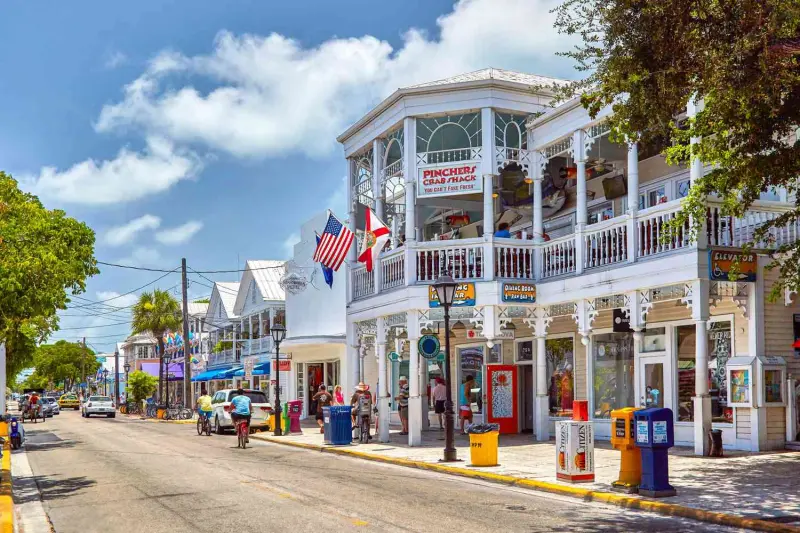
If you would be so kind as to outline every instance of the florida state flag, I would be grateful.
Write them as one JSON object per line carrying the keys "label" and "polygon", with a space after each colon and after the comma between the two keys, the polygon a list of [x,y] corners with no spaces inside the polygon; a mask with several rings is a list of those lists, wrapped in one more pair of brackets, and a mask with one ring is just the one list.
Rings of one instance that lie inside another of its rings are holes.
{"label": "florida state flag", "polygon": [[377,260],[378,256],[383,249],[390,235],[390,231],[384,223],[380,221],[371,209],[367,208],[367,212],[365,230],[365,235],[358,261],[365,263],[367,272],[371,272]]}

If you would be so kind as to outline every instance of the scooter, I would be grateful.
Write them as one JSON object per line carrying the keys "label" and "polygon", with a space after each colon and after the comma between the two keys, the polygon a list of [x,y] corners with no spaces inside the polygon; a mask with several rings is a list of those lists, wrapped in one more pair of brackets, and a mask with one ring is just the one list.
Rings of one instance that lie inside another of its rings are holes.
{"label": "scooter", "polygon": [[12,417],[9,424],[9,435],[11,446],[14,450],[21,448],[23,441],[22,433],[20,428],[19,423],[16,417]]}

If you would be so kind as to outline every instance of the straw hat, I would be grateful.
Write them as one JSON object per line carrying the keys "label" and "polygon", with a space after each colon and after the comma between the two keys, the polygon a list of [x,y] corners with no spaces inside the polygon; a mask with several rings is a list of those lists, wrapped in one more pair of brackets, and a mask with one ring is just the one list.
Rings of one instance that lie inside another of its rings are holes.
{"label": "straw hat", "polygon": [[356,390],[359,391],[365,391],[369,390],[369,386],[362,382],[361,382],[356,386]]}

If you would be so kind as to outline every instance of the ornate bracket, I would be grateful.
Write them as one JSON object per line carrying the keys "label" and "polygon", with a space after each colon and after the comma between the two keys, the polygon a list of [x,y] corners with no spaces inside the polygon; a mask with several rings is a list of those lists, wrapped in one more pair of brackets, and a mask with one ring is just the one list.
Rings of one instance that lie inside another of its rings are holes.
{"label": "ornate bracket", "polygon": [[581,343],[587,346],[592,328],[592,324],[598,313],[598,312],[594,307],[593,301],[583,299],[577,302],[575,315],[572,315],[578,327],[578,332],[581,336]]}
{"label": "ornate bracket", "polygon": [[475,329],[479,329],[481,336],[485,336],[484,333],[485,325],[484,308],[475,308],[473,314],[472,318],[468,319],[470,323]]}
{"label": "ornate bracket", "polygon": [[549,309],[545,307],[538,307],[530,310],[530,315],[522,320],[533,330],[536,337],[545,337],[548,329],[554,318],[550,316]]}

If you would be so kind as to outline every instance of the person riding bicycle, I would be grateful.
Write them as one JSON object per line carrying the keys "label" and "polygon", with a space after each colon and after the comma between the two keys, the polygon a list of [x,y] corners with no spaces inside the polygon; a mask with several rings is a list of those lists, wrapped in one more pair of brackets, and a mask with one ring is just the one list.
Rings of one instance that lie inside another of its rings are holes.
{"label": "person riding bicycle", "polygon": [[40,399],[37,393],[34,391],[31,395],[29,402],[29,406],[30,414],[33,419],[34,423],[36,423],[36,419],[39,415],[40,403]]}
{"label": "person riding bicycle", "polygon": [[[372,407],[372,396],[369,390],[369,386],[361,382],[356,387],[353,395],[350,401],[353,426],[356,426],[358,421],[365,417],[367,418],[367,429],[369,433],[369,419],[371,415]],[[370,440],[372,438],[368,432],[367,439]]]}
{"label": "person riding bicycle", "polygon": [[207,419],[205,420],[210,420],[212,412],[212,399],[210,395],[208,395],[205,389],[201,389],[201,395],[198,399],[196,404],[198,409],[198,415]]}
{"label": "person riding bicycle", "polygon": [[236,392],[236,396],[233,397],[231,401],[231,406],[233,409],[231,416],[235,428],[238,422],[243,419],[246,420],[246,428],[249,429],[251,418],[251,402],[250,397],[246,396],[243,389],[239,388]]}

